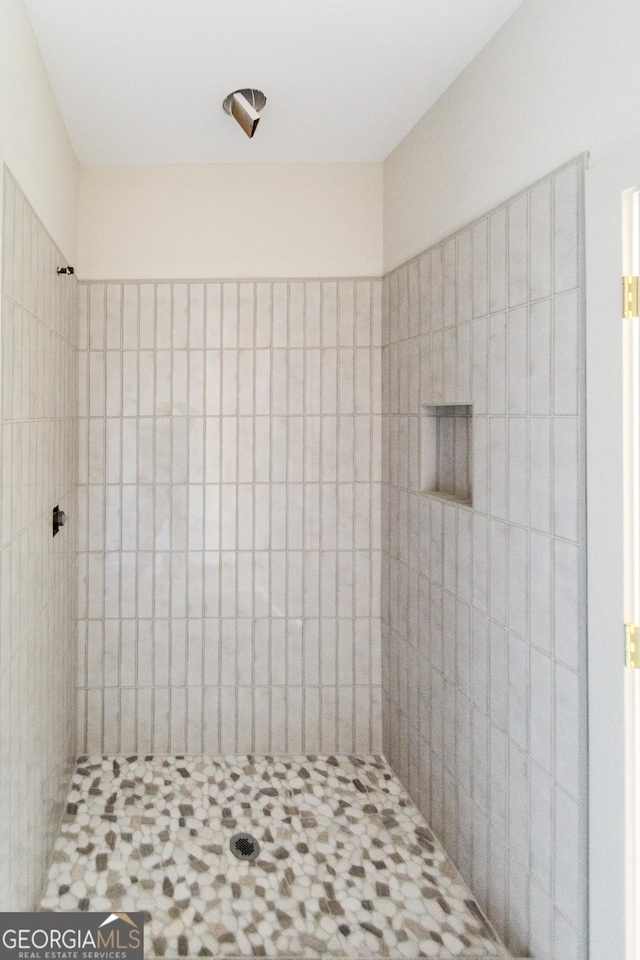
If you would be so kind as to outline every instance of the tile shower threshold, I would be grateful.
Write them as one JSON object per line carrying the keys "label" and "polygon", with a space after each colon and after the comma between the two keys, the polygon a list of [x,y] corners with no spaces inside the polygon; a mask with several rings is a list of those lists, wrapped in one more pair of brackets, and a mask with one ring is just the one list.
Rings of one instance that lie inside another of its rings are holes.
{"label": "tile shower threshold", "polygon": [[[451,862],[383,757],[251,756],[211,757],[100,756],[79,758],[60,832],[55,844],[42,910],[56,912],[94,911],[145,912],[145,953],[146,957],[305,958],[391,958],[436,957],[440,960],[511,960]],[[228,848],[232,835],[244,832],[254,834],[262,848],[255,862],[238,861]]]}

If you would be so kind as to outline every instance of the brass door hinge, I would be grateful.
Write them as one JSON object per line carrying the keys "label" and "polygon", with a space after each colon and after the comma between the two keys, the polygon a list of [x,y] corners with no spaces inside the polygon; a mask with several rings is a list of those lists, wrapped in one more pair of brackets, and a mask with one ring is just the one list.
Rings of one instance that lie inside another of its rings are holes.
{"label": "brass door hinge", "polygon": [[623,319],[629,319],[638,318],[639,315],[638,276],[625,276],[622,278],[623,294]]}
{"label": "brass door hinge", "polygon": [[637,624],[625,624],[625,666],[634,669],[640,669],[640,655],[638,646],[640,629]]}

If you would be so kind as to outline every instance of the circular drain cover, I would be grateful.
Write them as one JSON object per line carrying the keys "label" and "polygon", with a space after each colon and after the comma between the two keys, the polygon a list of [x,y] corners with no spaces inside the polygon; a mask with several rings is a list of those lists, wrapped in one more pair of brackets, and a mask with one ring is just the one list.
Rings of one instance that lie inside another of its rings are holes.
{"label": "circular drain cover", "polygon": [[258,841],[252,835],[245,833],[238,833],[231,838],[230,843],[230,848],[235,857],[240,860],[251,861],[255,860],[259,854],[260,848]]}

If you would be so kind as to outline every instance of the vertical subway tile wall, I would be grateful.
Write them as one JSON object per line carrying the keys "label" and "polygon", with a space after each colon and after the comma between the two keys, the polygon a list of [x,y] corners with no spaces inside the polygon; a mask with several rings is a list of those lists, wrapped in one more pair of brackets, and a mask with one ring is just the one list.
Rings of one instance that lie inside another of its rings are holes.
{"label": "vertical subway tile wall", "polygon": [[52,538],[52,508],[57,504],[74,518],[76,513],[77,285],[74,276],[57,276],[57,267],[67,265],[6,168],[0,163],[2,191],[2,293],[1,308],[0,425],[2,446],[0,608],[0,814],[0,910],[31,910],[38,899],[62,813],[76,751],[76,688],[74,670],[76,655],[76,534],[72,523]]}
{"label": "vertical subway tile wall", "polygon": [[380,748],[381,380],[381,280],[313,281],[301,282],[92,283],[80,286],[80,450],[79,739],[82,750],[103,753],[374,752]]}
{"label": "vertical subway tile wall", "polygon": [[[385,278],[383,294],[383,749],[511,950],[543,960],[578,960],[584,946],[585,716],[583,347],[582,340],[582,163],[576,161]],[[424,495],[420,474],[421,407],[472,403],[473,509]]]}

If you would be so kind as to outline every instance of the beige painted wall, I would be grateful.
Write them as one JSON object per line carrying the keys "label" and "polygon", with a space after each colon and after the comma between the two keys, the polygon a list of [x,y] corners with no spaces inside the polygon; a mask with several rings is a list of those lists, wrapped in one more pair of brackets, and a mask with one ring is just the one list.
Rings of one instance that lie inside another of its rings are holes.
{"label": "beige painted wall", "polygon": [[363,164],[246,164],[175,166],[85,167],[81,170],[79,212],[79,276],[83,279],[156,279],[336,276],[377,276],[382,272],[382,163]]}
{"label": "beige painted wall", "polygon": [[70,263],[76,264],[77,199],[79,166],[62,120],[23,0],[2,0],[0,7],[0,159],[4,160],[53,239]]}
{"label": "beige painted wall", "polygon": [[635,0],[527,0],[385,161],[384,183],[385,272],[393,268],[581,152],[589,149],[593,168],[618,145],[628,141],[629,123],[640,131],[640,75],[637,52],[640,47],[640,4]]}

